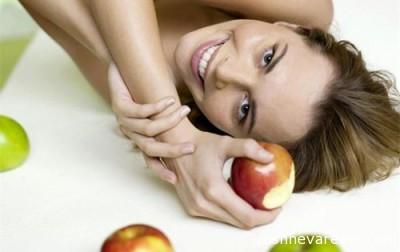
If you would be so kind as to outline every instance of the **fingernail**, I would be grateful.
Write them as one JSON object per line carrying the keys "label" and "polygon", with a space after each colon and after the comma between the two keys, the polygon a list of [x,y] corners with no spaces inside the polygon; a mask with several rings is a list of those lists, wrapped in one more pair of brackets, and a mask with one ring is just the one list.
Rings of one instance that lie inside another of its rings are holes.
{"label": "fingernail", "polygon": [[180,116],[184,117],[182,116],[185,116],[190,112],[190,108],[186,106],[185,106],[181,109]]}
{"label": "fingernail", "polygon": [[272,159],[274,156],[270,153],[264,150],[260,150],[258,153],[259,156],[264,159]]}
{"label": "fingernail", "polygon": [[167,106],[169,106],[175,103],[175,99],[173,98],[171,98],[167,100],[166,105]]}

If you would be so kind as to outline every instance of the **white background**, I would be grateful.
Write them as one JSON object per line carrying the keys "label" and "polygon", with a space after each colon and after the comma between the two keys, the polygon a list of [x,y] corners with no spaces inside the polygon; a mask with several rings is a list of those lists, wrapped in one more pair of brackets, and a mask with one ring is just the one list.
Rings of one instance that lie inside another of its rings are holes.
{"label": "white background", "polygon": [[[399,239],[400,235],[399,176],[395,175],[382,182],[371,184],[344,194],[321,191],[294,195],[273,224],[246,231],[208,220],[190,217],[186,215],[172,187],[160,181],[144,168],[143,159],[132,151],[130,142],[118,135],[115,119],[110,110],[85,81],[66,54],[46,35],[41,31],[30,46],[0,96],[0,114],[6,114],[18,120],[27,130],[32,144],[30,158],[22,167],[0,175],[0,251],[9,252],[31,251],[44,252],[50,251],[81,252],[98,251],[103,240],[113,230],[131,223],[146,223],[158,227],[168,235],[178,252],[250,252],[265,251],[279,238],[303,232],[315,232],[329,235],[340,243],[346,252],[400,251]],[[342,1],[336,0],[335,5],[335,23],[332,31],[340,38],[352,40],[363,52],[372,69],[387,69],[399,77],[400,40],[399,1]]]}

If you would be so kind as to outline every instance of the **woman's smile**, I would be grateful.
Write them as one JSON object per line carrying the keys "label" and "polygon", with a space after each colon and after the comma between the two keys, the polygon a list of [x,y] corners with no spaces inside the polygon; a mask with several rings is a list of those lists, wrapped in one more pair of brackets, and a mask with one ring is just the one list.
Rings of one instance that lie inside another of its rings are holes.
{"label": "woman's smile", "polygon": [[205,82],[208,73],[209,67],[212,63],[219,48],[226,42],[228,38],[223,38],[221,39],[217,39],[206,42],[201,45],[196,49],[192,55],[190,62],[191,69],[194,77],[204,93],[205,89]]}
{"label": "woman's smile", "polygon": [[[328,59],[316,51],[312,50],[293,29],[290,25],[283,23],[275,24],[251,20],[230,21],[194,31],[184,36],[177,48],[175,53],[178,68],[198,107],[217,128],[229,134],[242,137],[250,136],[280,143],[293,141],[305,134],[310,123],[311,105],[322,93],[323,88],[330,80],[332,67]],[[313,70],[315,65],[320,66],[317,73]],[[248,98],[245,104],[243,97]],[[258,107],[258,113],[255,112]]]}

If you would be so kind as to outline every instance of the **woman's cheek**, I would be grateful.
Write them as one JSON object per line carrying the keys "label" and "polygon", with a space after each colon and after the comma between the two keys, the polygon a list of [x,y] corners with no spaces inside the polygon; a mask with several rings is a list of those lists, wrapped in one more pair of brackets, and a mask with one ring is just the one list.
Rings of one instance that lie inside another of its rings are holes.
{"label": "woman's cheek", "polygon": [[211,123],[218,128],[226,132],[231,131],[232,125],[232,119],[228,118],[231,116],[229,112],[230,111],[225,101],[224,103],[222,98],[220,102],[208,102],[204,107],[204,114]]}

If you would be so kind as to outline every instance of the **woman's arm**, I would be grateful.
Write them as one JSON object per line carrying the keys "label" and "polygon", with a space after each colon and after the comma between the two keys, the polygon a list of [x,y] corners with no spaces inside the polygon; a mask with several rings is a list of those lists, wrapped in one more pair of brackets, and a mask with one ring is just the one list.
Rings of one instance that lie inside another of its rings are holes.
{"label": "woman's arm", "polygon": [[[188,139],[178,126],[173,129],[176,137],[171,138],[171,142],[176,142],[183,137],[185,141],[192,140],[196,146],[196,150],[193,154],[174,159],[164,159],[167,166],[178,173],[178,180],[175,185],[177,192],[190,215],[202,216],[229,223],[236,226],[247,228],[271,222],[277,215],[278,211],[267,212],[254,209],[233,192],[222,175],[223,164],[228,157],[247,157],[263,163],[269,163],[272,159],[264,149],[253,140],[235,139],[226,136],[224,137],[196,130],[192,125],[194,133],[190,133],[192,138]],[[131,49],[136,47],[130,46],[125,33],[116,33],[120,38],[113,38],[111,34],[109,40],[118,40],[123,41],[121,48],[116,47],[112,48],[102,47],[109,42],[99,44],[89,38],[102,38],[97,32],[98,25],[87,14],[87,8],[78,1],[26,0],[26,4],[65,31],[72,37],[96,53],[105,49],[102,59],[111,62],[112,57],[118,57],[120,62],[123,57],[133,60],[142,60],[133,56],[138,52]],[[144,82],[130,83],[128,86],[138,90],[159,96],[158,85],[170,85],[171,90],[176,87],[171,83],[162,79],[149,69],[158,70],[150,66],[147,70],[143,68],[144,73],[150,72],[151,76],[146,76],[148,80],[152,75],[162,83],[148,83]],[[113,24],[117,25],[127,16],[118,16],[115,12],[113,18],[121,20]],[[131,4],[131,2],[122,1],[111,1],[115,4]],[[128,39],[140,40],[142,36],[135,34]],[[124,78],[132,81],[136,78],[140,81],[140,76],[133,76]],[[124,70],[133,75],[134,70],[127,66]],[[85,34],[80,29],[82,25],[85,31],[97,33],[95,34]],[[81,24],[73,20],[77,11],[77,20],[86,21]],[[134,3],[146,3],[142,0],[133,0]],[[123,27],[122,31],[129,33],[128,27]],[[144,34],[154,31],[141,29]],[[101,13],[107,17],[109,13],[105,10]],[[86,27],[91,23],[96,25],[93,27]],[[145,20],[137,20],[139,24]],[[129,48],[122,47],[126,43]],[[128,60],[125,64],[133,64]],[[151,95],[150,99],[158,99]],[[137,12],[131,12],[128,16],[132,15]],[[116,26],[114,31],[118,31],[118,26]],[[103,33],[111,32],[106,29]],[[163,97],[171,94],[162,94]],[[144,53],[138,55],[149,55]],[[78,15],[85,15],[83,18]],[[150,59],[147,63],[152,63]],[[143,42],[139,44],[144,46]]]}
{"label": "woman's arm", "polygon": [[104,42],[91,15],[90,10],[85,2],[82,0],[55,1],[49,0],[20,0],[22,5],[34,11],[41,16],[64,31],[86,48],[102,62],[110,62],[111,58]]}
{"label": "woman's arm", "polygon": [[189,0],[199,4],[221,9],[244,18],[265,20],[269,22],[284,21],[294,23],[305,26],[317,27],[326,30],[328,30],[333,18],[333,5],[332,0],[253,0],[249,1],[245,0]]}
{"label": "woman's arm", "polygon": [[[167,115],[181,106],[169,67],[163,55],[153,1],[147,0],[137,0],[133,1],[127,0],[112,1],[104,0],[75,0],[63,1],[41,0],[19,0],[22,4],[32,9],[59,27],[87,48],[102,61],[108,63],[114,60],[119,68],[126,82],[131,94],[138,103],[154,103],[168,96],[176,98],[175,104],[157,116],[159,117]],[[188,139],[193,128],[191,122],[186,118],[179,123],[175,128],[158,136],[164,141],[180,142]]]}
{"label": "woman's arm", "polygon": [[[263,224],[269,223],[278,215],[279,210],[269,212],[254,209],[234,192],[222,175],[222,169],[227,157],[247,157],[263,163],[268,163],[272,161],[272,157],[260,146],[254,140],[235,139],[199,131],[194,128],[186,132],[181,123],[171,131],[167,131],[168,137],[175,136],[175,138],[168,138],[167,142],[174,142],[182,139],[191,141],[197,146],[194,154],[171,159],[166,158],[162,159],[168,167],[176,172],[178,179],[175,184],[175,188],[183,204],[190,215],[210,218],[244,228],[250,228]],[[118,1],[100,0],[92,0],[92,8],[103,36],[111,52],[113,58],[117,63],[120,70],[131,92],[136,93],[136,88],[143,94],[142,99],[147,98],[154,103],[161,93],[172,89],[176,93],[175,85],[168,84],[171,80],[170,72],[162,53],[153,1],[147,0],[122,0]],[[133,17],[133,13],[129,14],[127,10],[135,10],[137,16]],[[154,72],[157,68],[160,75],[155,76]],[[135,75],[136,70],[140,71],[140,76]],[[140,85],[134,81],[141,81]],[[120,14],[125,14],[122,19]],[[163,85],[166,81],[167,85]]]}
{"label": "woman's arm", "polygon": [[[162,116],[170,113],[178,107],[176,106],[181,106],[172,74],[172,72],[163,54],[155,10],[154,1],[146,0],[121,0],[117,1],[101,0],[89,0],[88,4],[115,63],[122,75],[133,98],[139,103],[153,103],[167,96],[173,96],[177,102],[172,106],[158,116]],[[191,132],[194,128],[188,119],[186,118],[173,129],[158,137],[164,141],[173,142],[189,139]]]}

